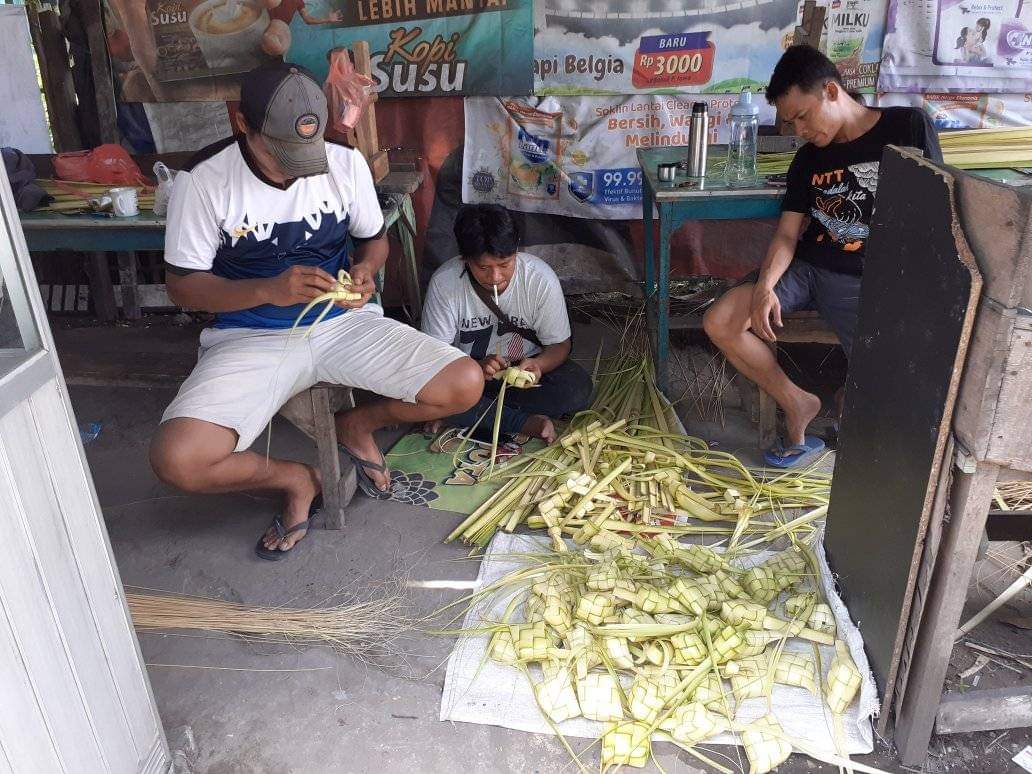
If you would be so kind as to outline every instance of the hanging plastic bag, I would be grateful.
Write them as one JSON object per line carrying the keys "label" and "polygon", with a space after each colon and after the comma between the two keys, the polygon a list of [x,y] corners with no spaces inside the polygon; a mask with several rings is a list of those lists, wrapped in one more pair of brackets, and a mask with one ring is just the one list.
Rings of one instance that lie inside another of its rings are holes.
{"label": "hanging plastic bag", "polygon": [[129,185],[150,187],[149,181],[145,178],[137,165],[124,148],[115,144],[103,144],[89,151],[72,152],[58,154],[54,159],[54,170],[56,178],[76,182],[90,182],[116,186],[124,186]]}
{"label": "hanging plastic bag", "polygon": [[330,52],[329,72],[323,87],[328,102],[329,126],[336,131],[343,134],[354,129],[362,113],[371,99],[371,87],[375,84],[372,79],[355,71],[347,48],[338,48]]}
{"label": "hanging plastic bag", "polygon": [[153,171],[158,182],[154,200],[153,211],[156,215],[161,216],[166,214],[174,180],[174,172],[167,167],[164,163],[159,161],[154,164]]}

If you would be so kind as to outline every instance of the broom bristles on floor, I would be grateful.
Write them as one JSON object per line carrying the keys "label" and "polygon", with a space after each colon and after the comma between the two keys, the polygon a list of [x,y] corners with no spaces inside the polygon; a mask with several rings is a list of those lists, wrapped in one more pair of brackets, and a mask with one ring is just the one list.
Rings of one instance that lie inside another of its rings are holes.
{"label": "broom bristles on floor", "polygon": [[161,592],[127,592],[126,597],[134,625],[138,630],[181,629],[220,632],[261,640],[277,639],[295,644],[313,644],[329,646],[345,654],[356,656],[376,652],[392,652],[398,639],[414,630],[419,622],[411,616],[401,583],[388,583],[373,596],[333,606],[316,608],[261,607],[203,597]]}
{"label": "broom bristles on floor", "polygon": [[1010,510],[1026,510],[1032,507],[1032,482],[1028,481],[1013,481],[998,484],[997,491]]}

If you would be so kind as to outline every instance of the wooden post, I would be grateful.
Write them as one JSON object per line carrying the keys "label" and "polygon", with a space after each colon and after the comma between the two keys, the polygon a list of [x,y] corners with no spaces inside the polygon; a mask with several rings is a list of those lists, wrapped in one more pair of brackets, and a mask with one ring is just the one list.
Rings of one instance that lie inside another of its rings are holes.
{"label": "wooden post", "polygon": [[[365,157],[370,167],[374,182],[378,182],[389,173],[389,161],[386,153],[380,151],[376,122],[375,103],[378,98],[374,91],[369,103],[363,111],[355,130],[356,146]],[[353,42],[351,49],[356,72],[366,76],[371,76],[370,48],[368,42],[362,40]]]}
{"label": "wooden post", "polygon": [[824,26],[826,7],[817,5],[816,0],[806,0],[804,3],[801,24],[794,29],[793,40],[793,45],[806,45],[819,49]]}
{"label": "wooden post", "polygon": [[400,212],[396,223],[398,236],[403,252],[405,269],[404,274],[405,293],[410,307],[409,317],[412,325],[418,328],[420,323],[422,307],[418,262],[414,242],[416,235],[415,225],[416,221],[411,195],[406,194],[395,197]]}
{"label": "wooden post", "polygon": [[100,0],[78,0],[82,20],[88,39],[94,95],[96,104],[100,140],[104,143],[118,143],[117,112],[114,93],[113,79],[103,21],[103,10]]}
{"label": "wooden post", "polygon": [[895,726],[895,740],[903,765],[916,766],[924,762],[942,696],[942,691],[978,549],[999,470],[994,464],[978,463],[973,474],[956,471],[951,496],[951,516],[939,553],[907,681],[907,689],[902,701]]}
{"label": "wooden post", "polygon": [[[824,26],[825,17],[827,10],[825,6],[818,6],[815,0],[805,0],[801,17],[801,24],[796,26],[793,33],[793,45],[808,45],[814,48],[819,48]],[[793,133],[791,126],[782,121],[780,117],[776,117],[775,124],[778,134],[789,135]]]}
{"label": "wooden post", "polygon": [[351,388],[327,383],[318,383],[307,390],[303,390],[289,399],[280,409],[278,413],[316,442],[322,483],[324,527],[328,529],[344,529],[344,510],[352,499],[357,487],[356,473],[350,461],[342,463],[338,449],[334,413],[355,407]]}
{"label": "wooden post", "polygon": [[[767,449],[771,447],[777,436],[777,404],[773,397],[757,385],[757,392],[759,443],[760,449]],[[778,345],[774,343],[767,343],[776,362],[778,351]]]}
{"label": "wooden post", "polygon": [[84,263],[89,279],[90,289],[97,318],[102,321],[114,321],[117,316],[117,308],[108,265],[108,254],[104,252],[92,252],[88,254]]}
{"label": "wooden post", "polygon": [[141,318],[141,310],[138,289],[137,257],[135,252],[127,251],[118,251],[117,258],[119,267],[122,307],[124,317],[129,320],[137,320]]}
{"label": "wooden post", "polygon": [[344,528],[344,515],[345,501],[341,496],[341,476],[340,453],[337,447],[337,437],[334,416],[330,409],[329,394],[329,386],[317,385],[310,390],[316,440],[323,486],[323,502],[324,524],[327,529],[340,530]]}
{"label": "wooden post", "polygon": [[83,147],[76,116],[76,99],[66,44],[61,29],[61,19],[56,11],[36,12],[35,3],[26,4],[31,35],[39,66],[52,134],[56,152],[78,151]]}

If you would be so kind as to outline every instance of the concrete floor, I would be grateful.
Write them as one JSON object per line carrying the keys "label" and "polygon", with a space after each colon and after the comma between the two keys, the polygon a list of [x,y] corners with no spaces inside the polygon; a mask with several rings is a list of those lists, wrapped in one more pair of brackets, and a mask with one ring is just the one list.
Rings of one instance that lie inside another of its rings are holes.
{"label": "concrete floor", "polygon": [[[386,665],[363,664],[321,648],[256,645],[225,637],[143,633],[139,638],[161,715],[183,770],[209,774],[275,772],[546,772],[573,771],[568,758],[554,738],[479,725],[442,723],[437,720],[446,659],[453,641],[445,637],[419,636],[406,643],[407,657]],[[338,591],[403,569],[414,580],[469,580],[476,576],[477,564],[463,559],[466,549],[441,543],[460,518],[456,515],[358,496],[350,507],[344,532],[314,529],[287,560],[277,563],[262,562],[253,555],[254,542],[278,510],[276,501],[241,495],[194,497],[171,492],[153,477],[146,460],[147,443],[174,389],[72,386],[71,395],[79,423],[103,421],[101,436],[86,449],[124,584],[261,604],[310,606]],[[719,438],[721,448],[754,459],[755,432],[742,416],[729,413],[726,427],[692,423],[690,433]],[[928,771],[1008,771],[1009,744],[1000,744],[994,756],[958,757],[954,751],[930,757]],[[314,462],[314,446],[293,428],[278,420],[273,427],[272,448],[275,455]],[[695,772],[694,759],[668,745],[656,745],[658,759],[666,772]],[[413,606],[427,614],[459,592],[413,590]],[[883,745],[863,762],[888,770],[901,771]],[[796,755],[780,770],[795,772],[825,770],[811,760]],[[984,746],[995,734],[950,738],[955,745]],[[597,762],[597,750],[585,760]]]}

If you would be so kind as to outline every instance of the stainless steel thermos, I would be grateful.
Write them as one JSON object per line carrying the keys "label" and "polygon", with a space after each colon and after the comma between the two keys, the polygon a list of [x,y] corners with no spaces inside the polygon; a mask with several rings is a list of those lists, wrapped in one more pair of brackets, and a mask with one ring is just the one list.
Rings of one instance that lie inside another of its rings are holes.
{"label": "stainless steel thermos", "polygon": [[693,102],[689,133],[688,176],[693,177],[704,177],[706,172],[708,137],[708,108],[705,102]]}

